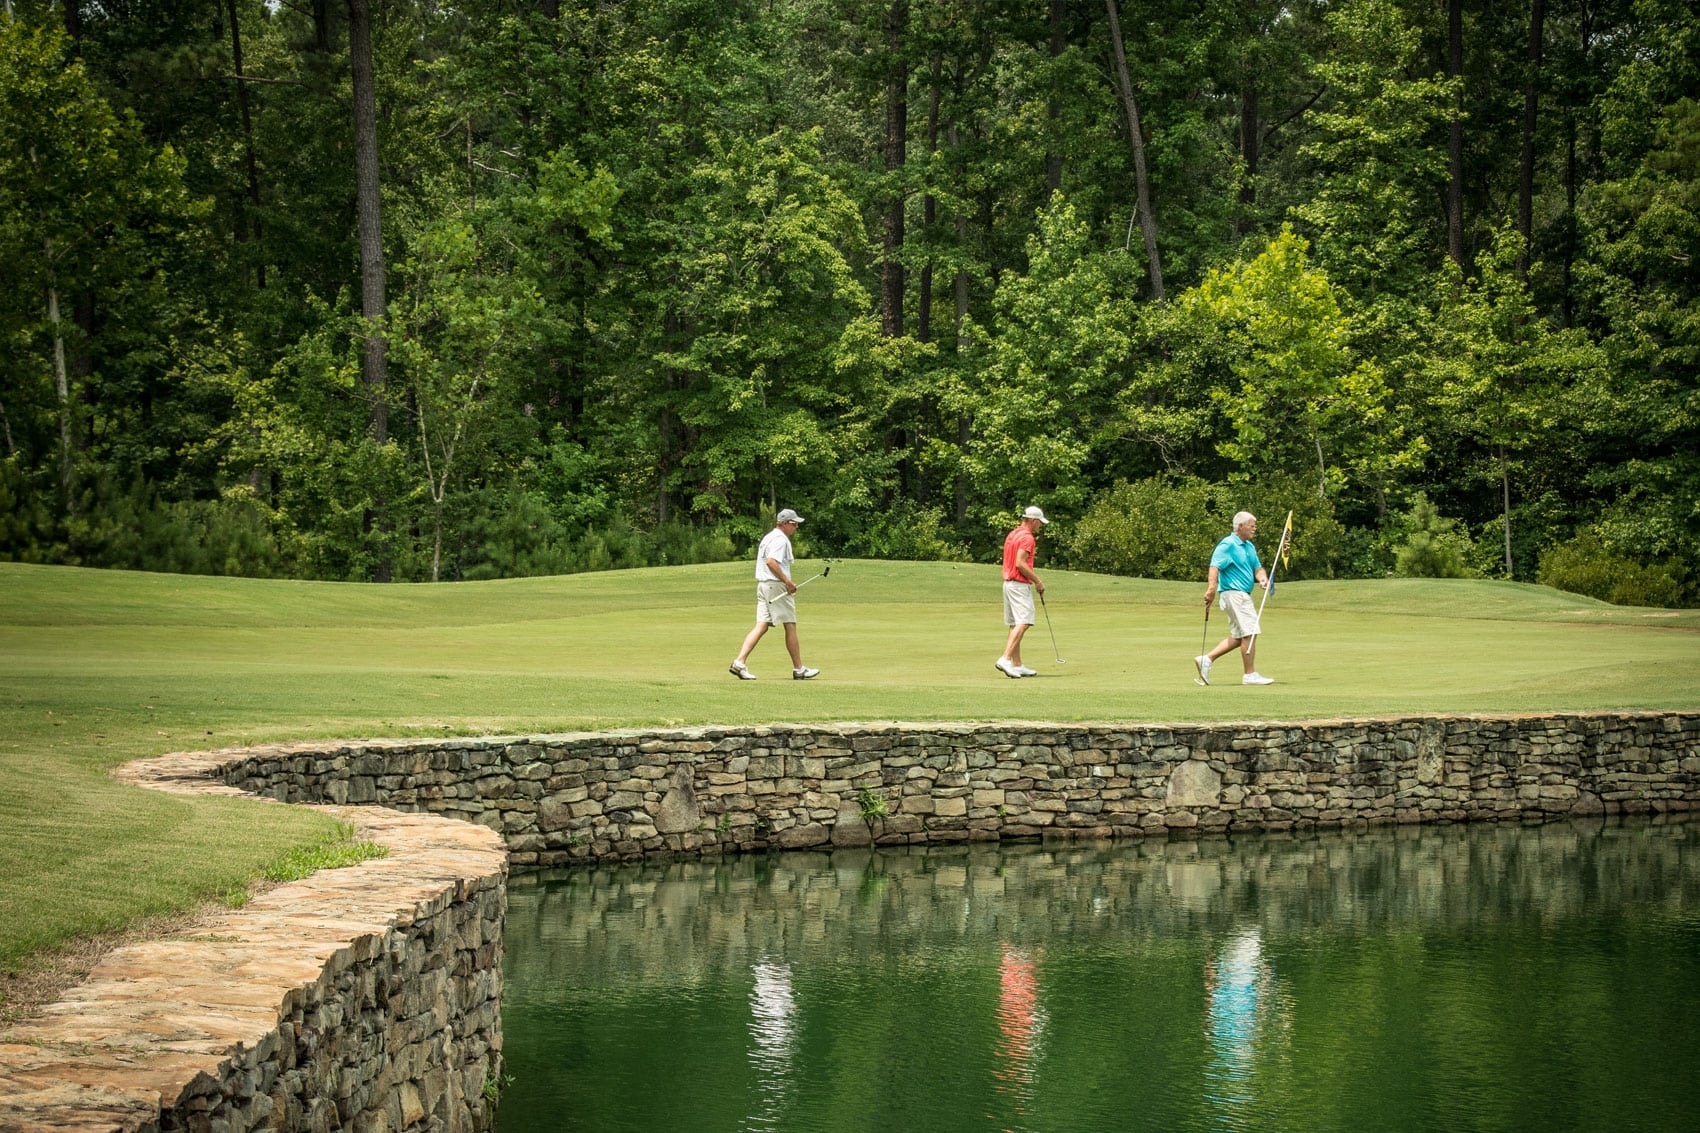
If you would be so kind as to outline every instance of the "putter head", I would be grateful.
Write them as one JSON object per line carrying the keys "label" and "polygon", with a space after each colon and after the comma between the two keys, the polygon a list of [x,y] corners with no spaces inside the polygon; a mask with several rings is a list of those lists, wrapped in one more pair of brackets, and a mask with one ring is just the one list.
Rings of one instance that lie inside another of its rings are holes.
{"label": "putter head", "polygon": [[821,575],[823,578],[829,575],[832,568],[830,564],[825,566],[821,573]]}

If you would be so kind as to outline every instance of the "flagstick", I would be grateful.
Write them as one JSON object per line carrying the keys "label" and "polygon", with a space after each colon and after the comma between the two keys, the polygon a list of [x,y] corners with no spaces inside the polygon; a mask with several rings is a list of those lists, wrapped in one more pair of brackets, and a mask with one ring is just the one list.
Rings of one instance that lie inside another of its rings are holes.
{"label": "flagstick", "polygon": [[1263,608],[1267,601],[1277,568],[1288,545],[1290,537],[1293,512],[1290,510],[1288,514],[1279,544],[1266,578],[1265,592],[1260,601],[1258,609],[1258,615],[1260,620]]}
{"label": "flagstick", "polygon": [[[1266,577],[1265,590],[1258,607],[1258,617],[1260,625],[1262,611],[1267,602],[1276,571],[1289,544],[1293,513],[1289,510],[1280,540]],[[1253,643],[1252,647],[1255,651],[1255,638],[1260,635],[1253,634],[1252,639]]]}

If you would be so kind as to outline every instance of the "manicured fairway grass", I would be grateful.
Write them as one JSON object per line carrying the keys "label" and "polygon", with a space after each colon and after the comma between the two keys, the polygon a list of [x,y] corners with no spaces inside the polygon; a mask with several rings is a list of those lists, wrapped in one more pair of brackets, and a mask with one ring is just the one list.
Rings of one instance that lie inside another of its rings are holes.
{"label": "manicured fairway grass", "polygon": [[[366,586],[205,578],[0,564],[0,966],[72,936],[228,891],[289,847],[328,831],[329,822],[291,808],[236,801],[184,801],[117,786],[105,772],[135,756],[287,738],[536,732],[663,724],[849,720],[1204,720],[1649,707],[1700,708],[1700,612],[1617,608],[1543,588],[1493,582],[1400,580],[1284,583],[1269,604],[1258,667],[1278,682],[1264,689],[1239,686],[1237,657],[1223,657],[1211,689],[1191,681],[1203,623],[1202,585],[1049,572],[1049,608],[1064,665],[1056,665],[1044,617],[1027,638],[1025,658],[1042,676],[1013,682],[992,669],[1003,640],[995,566],[845,561],[800,594],[804,658],[824,671],[814,683],[791,682],[780,634],[770,632],[750,661],[758,682],[734,682],[725,669],[753,618],[753,580],[747,563],[437,586]],[[1212,645],[1226,628],[1219,610],[1208,625]]]}

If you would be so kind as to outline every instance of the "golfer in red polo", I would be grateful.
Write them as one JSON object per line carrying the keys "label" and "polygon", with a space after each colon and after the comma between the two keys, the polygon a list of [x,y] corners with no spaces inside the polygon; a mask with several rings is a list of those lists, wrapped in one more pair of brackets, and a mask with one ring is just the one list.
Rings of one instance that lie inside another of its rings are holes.
{"label": "golfer in red polo", "polygon": [[1046,586],[1034,569],[1037,533],[1049,522],[1039,507],[1030,506],[1025,509],[1021,522],[1006,536],[1003,558],[1003,597],[1004,621],[1010,628],[1005,650],[994,666],[1008,677],[1018,678],[1036,675],[1036,670],[1024,666],[1021,661],[1021,642],[1025,633],[1036,621],[1035,587],[1041,596]]}

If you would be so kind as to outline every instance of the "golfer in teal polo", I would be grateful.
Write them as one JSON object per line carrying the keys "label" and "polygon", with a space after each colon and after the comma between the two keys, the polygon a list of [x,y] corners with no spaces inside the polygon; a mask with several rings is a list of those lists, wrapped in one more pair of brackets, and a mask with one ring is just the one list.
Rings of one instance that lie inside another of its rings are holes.
{"label": "golfer in teal polo", "polygon": [[1233,532],[1218,542],[1210,561],[1205,601],[1206,606],[1220,594],[1220,608],[1227,613],[1230,634],[1208,653],[1197,656],[1194,661],[1200,683],[1208,685],[1213,661],[1237,647],[1241,652],[1244,668],[1243,685],[1269,685],[1273,680],[1258,673],[1255,666],[1256,638],[1260,631],[1257,610],[1249,595],[1254,584],[1268,589],[1268,578],[1251,541],[1258,523],[1252,512],[1240,511],[1233,517]]}

